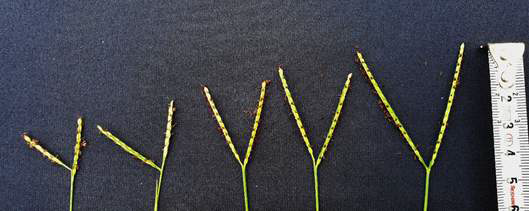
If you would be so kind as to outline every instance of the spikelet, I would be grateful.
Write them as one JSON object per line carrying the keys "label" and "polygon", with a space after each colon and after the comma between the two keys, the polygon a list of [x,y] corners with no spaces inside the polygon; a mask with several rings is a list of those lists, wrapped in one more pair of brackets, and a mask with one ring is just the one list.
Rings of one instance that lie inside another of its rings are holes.
{"label": "spikelet", "polygon": [[22,136],[23,136],[24,141],[28,144],[29,148],[33,148],[41,153],[42,155],[53,163],[55,163],[71,171],[72,169],[63,163],[58,157],[53,155],[47,150],[40,145],[39,144],[38,140],[30,138],[27,134],[24,133]]}
{"label": "spikelet", "polygon": [[148,165],[160,171],[161,170],[152,160],[148,159],[144,156],[127,145],[108,131],[102,128],[101,126],[97,125],[97,127],[101,133],[111,140],[116,144],[122,148],[124,150],[130,154]]}
{"label": "spikelet", "polygon": [[437,157],[440,146],[442,142],[442,139],[445,133],[446,128],[448,123],[449,116],[455,95],[455,92],[459,83],[459,76],[463,58],[464,50],[464,44],[463,42],[460,46],[454,77],[451,88],[449,96],[447,103],[447,105],[438,136],[433,154],[429,164],[430,168],[433,166]]}
{"label": "spikelet", "polygon": [[246,153],[243,165],[246,166],[249,161],[249,159],[252,149],[256,135],[258,128],[261,114],[264,102],[265,95],[266,93],[266,89],[267,83],[271,82],[269,81],[263,81],[261,85],[261,89],[260,94],[258,105],[257,107],[255,120],[253,126],[253,128]]}
{"label": "spikelet", "polygon": [[78,118],[77,123],[78,124],[77,129],[76,138],[76,142],[74,150],[74,158],[72,168],[72,174],[75,175],[77,170],[78,170],[78,161],[81,153],[82,143],[82,139],[81,135],[82,131],[82,118]]}
{"label": "spikelet", "polygon": [[207,99],[208,103],[223,134],[230,149],[234,156],[241,166],[243,166],[243,163],[241,162],[239,154],[237,152],[230,136],[216,107],[208,88],[204,85],[203,90],[203,91]]}
{"label": "spikelet", "polygon": [[175,109],[173,105],[174,103],[174,101],[170,101],[169,107],[168,110],[167,122],[165,136],[163,152],[163,159],[164,161],[168,153],[170,142],[171,135],[171,131],[173,127],[172,123],[173,115]]}
{"label": "spikelet", "polygon": [[318,166],[321,162],[329,144],[332,138],[332,136],[340,116],[343,105],[349,86],[352,75],[353,74],[349,74],[346,81],[341,93],[336,111],[329,130],[327,135],[323,146],[319,154],[316,165]]}
{"label": "spikelet", "polygon": [[289,89],[288,90],[288,85],[286,80],[284,76],[283,69],[280,67],[278,67],[278,71],[284,90],[293,115],[294,115],[295,120],[298,127],[302,136],[304,142],[311,157],[314,164],[316,163],[315,158],[314,160],[313,150],[311,146],[306,132],[303,125],[298,111],[293,100],[292,95]]}
{"label": "spikelet", "polygon": [[357,57],[360,62],[362,69],[367,76],[367,78],[374,89],[376,93],[384,105],[391,118],[390,118],[396,126],[417,158],[424,168],[428,168],[423,158],[417,148],[417,147],[408,134],[408,133],[400,121],[393,109],[390,105],[389,102],[383,93],[366,63],[361,52],[357,51]]}

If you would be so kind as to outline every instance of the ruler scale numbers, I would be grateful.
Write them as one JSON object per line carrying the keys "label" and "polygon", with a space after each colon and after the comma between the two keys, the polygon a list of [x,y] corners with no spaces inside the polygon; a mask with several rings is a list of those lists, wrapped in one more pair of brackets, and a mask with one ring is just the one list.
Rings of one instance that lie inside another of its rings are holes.
{"label": "ruler scale numbers", "polygon": [[523,58],[525,47],[524,43],[490,43],[488,47],[492,113],[494,147],[498,209],[502,211],[507,210],[512,211],[525,210],[529,210],[529,140],[527,124],[527,116],[526,99]]}

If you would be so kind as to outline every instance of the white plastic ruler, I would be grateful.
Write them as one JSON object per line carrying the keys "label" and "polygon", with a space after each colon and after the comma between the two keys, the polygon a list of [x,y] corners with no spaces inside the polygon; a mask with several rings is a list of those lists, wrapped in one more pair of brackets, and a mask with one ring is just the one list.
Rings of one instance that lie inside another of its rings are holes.
{"label": "white plastic ruler", "polygon": [[502,211],[507,210],[512,211],[525,210],[529,210],[529,146],[525,87],[523,57],[525,47],[524,43],[489,43],[488,49],[492,111],[494,146],[495,156],[496,178],[498,209]]}

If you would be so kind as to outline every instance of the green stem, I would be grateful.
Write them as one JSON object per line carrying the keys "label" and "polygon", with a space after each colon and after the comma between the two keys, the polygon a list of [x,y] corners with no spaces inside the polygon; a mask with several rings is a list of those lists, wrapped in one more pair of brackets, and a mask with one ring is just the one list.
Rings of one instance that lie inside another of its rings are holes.
{"label": "green stem", "polygon": [[427,211],[428,203],[429,186],[429,182],[430,174],[431,169],[429,168],[427,168],[426,171],[425,187],[424,200],[424,206],[423,210],[426,211]]}
{"label": "green stem", "polygon": [[72,211],[73,209],[73,205],[74,189],[75,173],[76,172],[72,171],[71,176],[70,193],[70,197],[69,210]]}
{"label": "green stem", "polygon": [[313,167],[314,180],[315,196],[315,207],[316,211],[319,211],[319,199],[318,182],[318,172],[317,174],[318,167],[319,166],[315,165]]}
{"label": "green stem", "polygon": [[165,158],[163,158],[162,165],[160,169],[159,170],[159,180],[157,182],[157,189],[155,193],[155,200],[154,211],[157,211],[158,209],[159,196],[162,182],[164,169],[165,165]]}
{"label": "green stem", "polygon": [[243,186],[244,194],[244,198],[245,210],[248,211],[249,211],[248,198],[247,188],[246,175],[246,169],[244,168],[247,168],[243,165],[241,169],[242,173]]}

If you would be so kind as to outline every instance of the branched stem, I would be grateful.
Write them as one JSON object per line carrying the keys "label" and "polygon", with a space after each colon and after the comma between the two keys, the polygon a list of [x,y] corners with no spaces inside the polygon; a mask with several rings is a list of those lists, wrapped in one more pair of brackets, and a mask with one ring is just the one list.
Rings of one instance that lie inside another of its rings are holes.
{"label": "branched stem", "polygon": [[464,48],[464,42],[460,46],[454,75],[444,115],[442,121],[440,130],[437,138],[432,156],[428,165],[427,165],[416,146],[400,121],[375,79],[371,71],[368,67],[361,52],[357,51],[357,56],[364,74],[382,103],[384,112],[388,115],[388,119],[396,126],[417,158],[420,163],[425,169],[425,186],[423,210],[427,211],[428,203],[430,173],[435,163],[447,125],[456,90],[459,83],[459,76],[463,58]]}
{"label": "branched stem", "polygon": [[248,195],[246,177],[246,167],[249,161],[259,124],[265,97],[266,91],[266,87],[269,81],[263,81],[261,84],[260,96],[257,108],[255,112],[255,120],[253,126],[251,135],[245,156],[243,161],[240,157],[234,145],[226,127],[214,102],[209,90],[205,85],[203,88],[203,92],[206,98],[208,104],[220,128],[221,132],[225,139],[233,155],[241,167],[241,171],[242,175],[244,196],[244,202],[245,210],[248,211],[249,209]]}
{"label": "branched stem", "polygon": [[155,197],[154,211],[158,210],[159,195],[160,193],[162,182],[164,169],[167,155],[169,150],[171,135],[173,115],[175,110],[174,105],[174,101],[171,101],[169,105],[168,112],[166,130],[163,151],[161,168],[157,165],[151,160],[147,158],[126,144],[118,138],[108,131],[102,128],[101,126],[97,125],[97,127],[101,133],[111,140],[117,145],[130,154],[141,161],[155,169],[159,171],[159,178],[156,182]]}
{"label": "branched stem", "polygon": [[352,74],[349,74],[346,81],[341,93],[337,107],[327,135],[322,148],[316,161],[314,155],[313,150],[302,122],[298,111],[293,100],[292,94],[288,88],[288,85],[284,75],[284,72],[282,68],[278,68],[278,72],[291,110],[299,130],[308,152],[312,160],[313,168],[314,179],[315,197],[315,207],[316,211],[319,211],[319,202],[318,179],[317,170],[321,162],[331,140],[336,126],[340,116],[341,112],[349,86]]}
{"label": "branched stem", "polygon": [[59,159],[59,157],[52,154],[46,149],[39,144],[38,140],[30,138],[25,132],[22,136],[24,140],[30,148],[33,148],[42,154],[42,155],[53,163],[55,163],[61,166],[70,171],[70,191],[69,206],[69,210],[72,211],[73,209],[74,196],[74,192],[75,176],[78,170],[78,162],[80,158],[81,153],[81,149],[83,148],[86,143],[82,141],[82,130],[83,122],[80,116],[77,121],[77,125],[76,142],[74,149],[74,157],[72,167],[67,166],[63,161]]}

